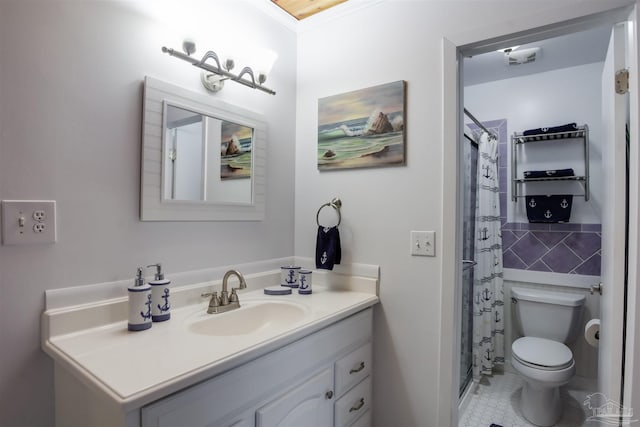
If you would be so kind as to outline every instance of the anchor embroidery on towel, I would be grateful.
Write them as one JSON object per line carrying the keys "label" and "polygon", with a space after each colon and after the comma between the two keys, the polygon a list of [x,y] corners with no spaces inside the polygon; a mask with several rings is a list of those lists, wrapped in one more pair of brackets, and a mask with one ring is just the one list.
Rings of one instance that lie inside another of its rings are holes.
{"label": "anchor embroidery on towel", "polygon": [[327,253],[325,250],[322,255],[320,260],[322,264],[325,264],[328,259],[327,254]]}
{"label": "anchor embroidery on towel", "polygon": [[544,214],[545,218],[549,219],[553,216],[550,210],[547,210]]}
{"label": "anchor embroidery on towel", "polygon": [[536,200],[532,198],[529,203],[529,205],[532,209],[533,208],[537,205],[535,201]]}
{"label": "anchor embroidery on towel", "polygon": [[566,199],[563,199],[561,203],[560,202],[560,206],[564,209],[566,209],[569,205]]}

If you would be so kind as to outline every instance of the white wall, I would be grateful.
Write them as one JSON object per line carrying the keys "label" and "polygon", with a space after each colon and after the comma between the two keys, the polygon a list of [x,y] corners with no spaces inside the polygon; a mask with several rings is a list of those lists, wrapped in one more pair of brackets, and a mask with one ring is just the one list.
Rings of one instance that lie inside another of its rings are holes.
{"label": "white wall", "polygon": [[[58,242],[53,245],[22,247],[0,246],[0,426],[44,427],[53,425],[53,372],[51,360],[39,349],[39,318],[44,306],[43,290],[132,278],[137,266],[163,261],[169,280],[174,272],[289,256],[293,253],[293,173],[295,125],[296,35],[254,8],[238,1],[215,2],[215,10],[205,10],[205,2],[173,2],[175,10],[166,9],[168,2],[54,1],[0,1],[0,199],[53,199],[57,201]],[[202,93],[199,72],[190,65],[160,52],[163,45],[179,49],[184,35],[195,36],[200,54],[230,41],[274,49],[279,55],[267,83],[278,92],[275,97],[231,83],[214,97],[265,114],[268,124],[266,216],[263,222],[165,222],[143,223],[139,221],[140,156],[143,77],[147,75]],[[177,25],[185,18],[190,25]]]}
{"label": "white wall", "polygon": [[[412,229],[432,229],[438,231],[438,249],[449,236],[442,236],[442,191],[455,191],[442,180],[442,36],[482,28],[516,18],[527,23],[530,16],[558,7],[558,1],[383,1],[322,25],[309,26],[298,37],[238,1],[215,1],[215,10],[204,11],[205,3],[174,2],[175,11],[165,9],[167,2],[151,2],[35,1],[1,0],[0,13],[0,199],[57,199],[59,242],[52,246],[0,247],[0,425],[40,427],[52,426],[52,364],[39,348],[39,321],[45,289],[131,278],[136,266],[162,260],[170,277],[172,272],[292,255],[313,256],[316,208],[336,195],[343,198],[343,261],[381,264],[381,304],[375,312],[375,425],[411,427],[437,424],[437,401],[443,392],[438,387],[441,291],[452,283],[443,284],[440,258],[409,258],[408,233]],[[269,127],[267,147],[267,208],[265,221],[257,223],[140,223],[138,215],[142,80],[145,74],[202,92],[195,69],[160,52],[160,46],[178,47],[187,34],[197,38],[200,53],[233,40],[270,47],[280,54],[267,83],[279,93],[274,98],[230,83],[216,97],[266,114]],[[407,112],[408,160],[407,167],[318,173],[315,163],[317,98],[400,79],[408,81]],[[295,161],[295,247],[292,223]],[[174,25],[186,14],[190,25]],[[581,10],[583,1],[565,0]],[[601,0],[608,5],[624,1]]]}
{"label": "white wall", "polygon": [[[379,427],[445,425],[451,403],[449,391],[439,387],[439,370],[450,366],[450,360],[440,360],[440,338],[441,309],[451,311],[452,307],[440,307],[441,293],[455,284],[442,282],[441,260],[437,258],[414,258],[409,256],[409,230],[436,230],[438,257],[442,249],[442,242],[452,240],[455,236],[442,234],[444,219],[441,205],[444,192],[456,192],[455,186],[443,180],[443,111],[442,68],[443,36],[462,34],[481,28],[485,31],[496,23],[506,34],[526,28],[527,23],[534,22],[545,25],[559,18],[555,10],[573,3],[571,13],[580,13],[579,2],[504,1],[500,2],[466,1],[447,2],[387,1],[317,26],[310,26],[299,35],[297,113],[295,251],[299,256],[314,256],[315,212],[320,205],[338,195],[343,201],[341,234],[344,261],[381,264],[380,303],[375,312],[374,365],[374,424]],[[318,172],[316,165],[317,99],[323,97],[400,79],[407,80],[407,166],[395,168]]]}
{"label": "white wall", "polygon": [[[600,202],[602,198],[601,100],[601,78],[603,62],[540,73],[523,77],[502,80],[465,87],[464,96],[465,106],[481,121],[506,119],[509,138],[515,132],[521,133],[527,129],[560,125],[577,121],[578,125],[588,124],[590,132],[590,148],[591,200],[586,202],[584,198],[574,197],[571,218],[571,223],[601,223]],[[525,170],[535,170],[573,167],[578,176],[584,174],[584,163],[582,142],[573,140],[568,142],[528,144],[525,152],[520,150],[520,158],[524,162],[517,168],[520,174]],[[582,194],[583,190],[578,183],[554,183],[531,184],[531,190],[539,189],[555,194],[566,192],[570,194]],[[528,222],[523,198],[518,203],[508,202],[508,222]],[[511,184],[509,179],[507,186],[508,201],[511,195]],[[509,139],[508,164],[510,169],[511,144]]]}

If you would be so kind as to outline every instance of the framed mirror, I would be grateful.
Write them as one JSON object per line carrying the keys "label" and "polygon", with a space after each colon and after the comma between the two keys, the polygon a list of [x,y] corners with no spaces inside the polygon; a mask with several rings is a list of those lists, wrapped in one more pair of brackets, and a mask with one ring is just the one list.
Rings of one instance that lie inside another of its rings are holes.
{"label": "framed mirror", "polygon": [[260,220],[264,217],[265,188],[264,184],[266,124],[262,116],[254,112],[213,99],[209,96],[193,92],[146,76],[144,89],[141,191],[141,219],[145,221],[175,220],[179,221]]}

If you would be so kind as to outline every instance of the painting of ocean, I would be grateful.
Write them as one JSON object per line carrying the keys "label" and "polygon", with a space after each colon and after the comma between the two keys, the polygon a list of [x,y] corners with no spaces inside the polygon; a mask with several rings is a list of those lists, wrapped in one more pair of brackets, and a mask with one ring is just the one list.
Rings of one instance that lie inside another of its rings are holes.
{"label": "painting of ocean", "polygon": [[221,180],[251,178],[253,128],[223,120],[221,124]]}
{"label": "painting of ocean", "polygon": [[399,81],[318,99],[318,139],[317,154],[319,170],[328,170],[401,165],[405,165],[405,103],[406,81]]}

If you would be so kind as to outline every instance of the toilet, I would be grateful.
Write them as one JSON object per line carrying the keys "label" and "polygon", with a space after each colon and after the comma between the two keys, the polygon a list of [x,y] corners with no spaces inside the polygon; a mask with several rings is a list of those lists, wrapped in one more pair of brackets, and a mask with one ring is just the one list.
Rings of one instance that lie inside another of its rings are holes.
{"label": "toilet", "polygon": [[513,287],[511,293],[517,328],[522,337],[515,340],[512,345],[512,367],[525,381],[521,396],[521,409],[524,416],[531,423],[541,426],[552,426],[562,417],[562,403],[560,397],[560,387],[568,383],[573,376],[576,370],[572,352],[565,344],[574,341],[579,332],[579,324],[585,299],[584,295],[542,290]]}

